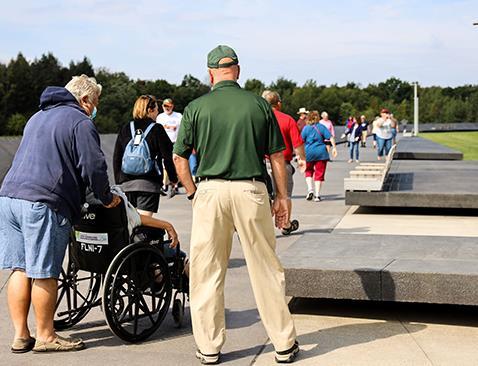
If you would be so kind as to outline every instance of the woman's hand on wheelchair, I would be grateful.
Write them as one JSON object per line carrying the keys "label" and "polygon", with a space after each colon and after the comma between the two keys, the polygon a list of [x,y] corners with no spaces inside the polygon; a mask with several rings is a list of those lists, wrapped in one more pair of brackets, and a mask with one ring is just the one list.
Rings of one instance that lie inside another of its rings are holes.
{"label": "woman's hand on wheelchair", "polygon": [[176,231],[172,225],[170,225],[165,229],[168,235],[168,239],[172,240],[171,241],[170,248],[174,248],[177,246],[178,242],[178,236]]}

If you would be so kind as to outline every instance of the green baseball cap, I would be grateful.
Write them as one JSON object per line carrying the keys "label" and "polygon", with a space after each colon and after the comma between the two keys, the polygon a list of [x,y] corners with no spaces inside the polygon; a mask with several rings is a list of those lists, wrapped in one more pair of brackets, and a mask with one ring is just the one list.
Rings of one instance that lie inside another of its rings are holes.
{"label": "green baseball cap", "polygon": [[[219,45],[208,53],[207,62],[208,68],[226,68],[238,64],[238,58],[234,50],[230,47],[226,45]],[[219,61],[225,58],[229,58],[233,60],[226,63],[220,64]]]}

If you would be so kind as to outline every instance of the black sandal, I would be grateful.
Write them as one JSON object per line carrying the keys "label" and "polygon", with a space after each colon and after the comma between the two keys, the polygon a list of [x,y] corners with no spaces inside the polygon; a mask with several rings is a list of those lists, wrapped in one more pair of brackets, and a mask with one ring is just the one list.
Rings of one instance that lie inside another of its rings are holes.
{"label": "black sandal", "polygon": [[283,228],[282,230],[282,234],[285,235],[289,235],[293,232],[298,230],[299,226],[299,224],[298,220],[293,220],[290,222],[290,226],[287,228]]}

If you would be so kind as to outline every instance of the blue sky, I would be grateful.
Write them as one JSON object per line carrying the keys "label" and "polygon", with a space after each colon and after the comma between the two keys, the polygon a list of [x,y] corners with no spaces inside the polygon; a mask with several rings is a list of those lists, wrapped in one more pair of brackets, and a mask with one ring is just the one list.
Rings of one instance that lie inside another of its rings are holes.
{"label": "blue sky", "polygon": [[268,83],[284,76],[301,84],[312,78],[320,84],[355,82],[365,85],[382,81],[392,76],[409,81],[418,81],[423,85],[453,86],[478,83],[478,26],[473,26],[472,22],[478,22],[478,0],[370,1],[329,1],[281,0],[247,1],[243,0],[203,1],[94,0],[34,1],[4,1],[0,15],[0,61],[6,63],[21,51],[27,59],[39,58],[44,53],[51,52],[65,65],[71,60],[80,60],[86,55],[96,67],[104,67],[112,71],[123,71],[132,78],[165,79],[178,84],[188,72],[201,80],[206,81],[206,56],[208,51],[218,44],[230,44],[238,54],[242,70],[241,81],[256,78]]}

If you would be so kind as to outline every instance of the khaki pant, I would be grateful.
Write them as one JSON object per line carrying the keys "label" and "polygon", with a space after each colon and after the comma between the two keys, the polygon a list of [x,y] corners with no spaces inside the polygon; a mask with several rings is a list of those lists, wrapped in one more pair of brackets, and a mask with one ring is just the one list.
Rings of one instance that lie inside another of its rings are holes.
{"label": "khaki pant", "polygon": [[193,203],[193,217],[190,256],[190,303],[193,331],[196,343],[201,353],[214,354],[219,352],[225,341],[224,284],[226,271],[231,250],[233,233],[237,230],[243,250],[258,310],[267,333],[277,351],[287,350],[293,346],[296,336],[294,325],[285,300],[284,272],[275,252],[275,233],[271,217],[270,206],[265,184],[257,181],[229,181],[216,179],[200,182]]}

